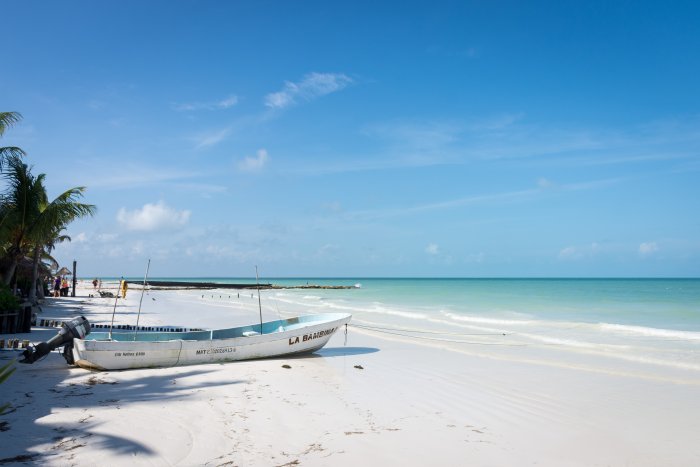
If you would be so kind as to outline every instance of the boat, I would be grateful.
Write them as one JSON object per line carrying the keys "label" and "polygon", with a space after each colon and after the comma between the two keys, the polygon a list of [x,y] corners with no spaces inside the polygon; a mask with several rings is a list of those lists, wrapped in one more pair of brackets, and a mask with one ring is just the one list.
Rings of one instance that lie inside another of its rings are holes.
{"label": "boat", "polygon": [[181,332],[152,332],[122,331],[117,333],[105,332],[91,332],[88,320],[82,316],[65,323],[57,336],[46,342],[25,350],[22,363],[32,363],[56,348],[64,346],[63,355],[69,363],[90,370],[116,370],[176,366],[224,362],[294,355],[314,352],[322,348],[337,330],[351,320],[351,313],[323,313],[307,315],[237,327],[212,330]]}

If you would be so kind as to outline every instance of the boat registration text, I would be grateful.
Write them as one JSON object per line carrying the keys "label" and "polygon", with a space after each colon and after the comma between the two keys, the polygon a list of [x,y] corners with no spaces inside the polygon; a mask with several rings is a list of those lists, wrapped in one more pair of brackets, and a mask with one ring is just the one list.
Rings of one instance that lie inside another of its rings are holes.
{"label": "boat registration text", "polygon": [[228,353],[235,352],[236,351],[235,347],[224,347],[224,348],[202,349],[196,351],[196,355],[217,354]]}
{"label": "boat registration text", "polygon": [[301,342],[305,342],[325,336],[329,335],[335,332],[336,328],[332,328],[325,330],[321,331],[307,334],[300,336],[289,338],[289,345],[293,345]]}

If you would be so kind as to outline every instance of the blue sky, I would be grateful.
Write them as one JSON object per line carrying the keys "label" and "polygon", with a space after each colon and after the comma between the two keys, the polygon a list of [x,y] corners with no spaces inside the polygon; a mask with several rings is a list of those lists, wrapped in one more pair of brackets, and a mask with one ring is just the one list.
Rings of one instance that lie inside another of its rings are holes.
{"label": "blue sky", "polygon": [[2,0],[4,43],[0,64],[0,108],[23,113],[24,120],[4,134],[0,144],[22,146],[35,173],[46,173],[51,196],[73,186],[87,186],[86,201],[98,206],[98,216],[70,224],[72,242],[59,245],[54,254],[65,265],[77,259],[79,276],[141,276],[150,257],[152,276],[252,276],[257,264],[263,276],[700,276],[700,78],[700,6],[693,2],[439,2],[214,2],[106,1],[34,2]]}

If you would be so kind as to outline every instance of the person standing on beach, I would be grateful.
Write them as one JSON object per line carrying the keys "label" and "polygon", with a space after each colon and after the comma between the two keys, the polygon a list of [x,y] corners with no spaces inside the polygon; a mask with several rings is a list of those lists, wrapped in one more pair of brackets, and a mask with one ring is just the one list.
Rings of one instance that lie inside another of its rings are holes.
{"label": "person standing on beach", "polygon": [[53,294],[54,297],[59,297],[60,295],[61,280],[59,276],[57,276],[54,281]]}
{"label": "person standing on beach", "polygon": [[126,295],[128,287],[127,282],[126,280],[122,280],[121,283],[121,292],[122,298],[126,299]]}

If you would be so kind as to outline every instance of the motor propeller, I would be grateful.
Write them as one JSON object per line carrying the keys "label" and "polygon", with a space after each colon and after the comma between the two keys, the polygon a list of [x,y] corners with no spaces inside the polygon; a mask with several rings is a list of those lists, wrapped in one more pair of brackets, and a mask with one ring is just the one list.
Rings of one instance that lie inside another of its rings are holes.
{"label": "motor propeller", "polygon": [[23,359],[19,360],[20,363],[31,364],[43,357],[53,350],[62,346],[64,347],[63,355],[69,364],[73,363],[72,349],[73,347],[73,339],[77,338],[81,339],[90,333],[91,327],[89,322],[83,315],[67,322],[63,322],[58,334],[46,342],[42,342],[34,346],[30,346],[22,353]]}

